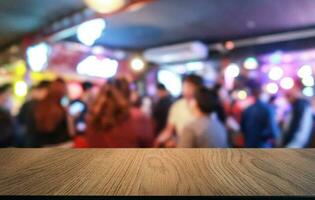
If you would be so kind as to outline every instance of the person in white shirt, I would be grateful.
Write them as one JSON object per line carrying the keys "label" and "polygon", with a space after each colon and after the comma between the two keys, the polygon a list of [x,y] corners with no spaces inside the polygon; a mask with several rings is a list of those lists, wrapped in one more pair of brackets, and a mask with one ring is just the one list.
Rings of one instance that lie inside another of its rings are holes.
{"label": "person in white shirt", "polygon": [[[196,90],[203,86],[203,79],[197,75],[191,74],[184,77],[183,81],[182,94],[182,98],[177,101],[172,105],[170,109],[166,127],[160,134],[155,142],[155,147],[160,147],[166,144],[170,141],[174,141],[174,138],[178,139],[182,136],[184,127],[188,124],[195,119],[192,108],[190,107],[190,103],[194,98]],[[175,142],[171,142],[172,144]]]}
{"label": "person in white shirt", "polygon": [[309,147],[311,141],[313,124],[313,117],[311,104],[308,100],[304,99],[301,93],[301,88],[303,87],[299,81],[296,81],[295,86],[290,90],[286,92],[286,96],[288,100],[291,104],[291,113],[287,117],[284,128],[283,142],[283,146],[287,148],[305,148]]}

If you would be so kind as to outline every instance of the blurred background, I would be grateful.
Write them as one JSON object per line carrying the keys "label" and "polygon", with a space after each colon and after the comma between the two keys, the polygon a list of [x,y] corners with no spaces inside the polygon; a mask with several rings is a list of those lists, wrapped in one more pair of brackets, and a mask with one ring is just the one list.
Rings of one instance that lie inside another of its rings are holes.
{"label": "blurred background", "polygon": [[[70,147],[247,147],[261,148],[282,147],[299,148],[314,147],[314,124],[315,104],[314,91],[315,51],[315,1],[310,0],[122,0],[12,0],[0,2],[0,142],[2,147],[43,147],[47,146]],[[129,91],[121,89],[125,82]],[[214,120],[214,112],[220,120]],[[202,78],[202,86],[197,82]]]}

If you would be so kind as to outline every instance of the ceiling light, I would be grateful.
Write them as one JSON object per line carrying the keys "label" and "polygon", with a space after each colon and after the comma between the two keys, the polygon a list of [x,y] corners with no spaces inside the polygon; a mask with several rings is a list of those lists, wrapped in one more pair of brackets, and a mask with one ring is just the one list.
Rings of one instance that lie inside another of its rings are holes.
{"label": "ceiling light", "polygon": [[131,68],[135,71],[142,71],[145,67],[145,62],[140,58],[133,58],[131,61]]}
{"label": "ceiling light", "polygon": [[27,60],[28,64],[32,71],[36,71],[37,72],[41,71],[45,69],[47,65],[49,52],[49,46],[45,43],[41,43],[27,48],[26,52]]}
{"label": "ceiling light", "polygon": [[118,66],[118,62],[115,60],[114,60],[107,58],[100,59],[95,56],[89,56],[78,64],[77,68],[77,72],[82,75],[95,76],[95,77],[108,78],[113,77],[117,72]]}
{"label": "ceiling light", "polygon": [[100,18],[96,19],[94,19],[83,23],[80,25],[79,26],[77,30],[77,37],[80,42],[88,46],[89,46],[93,45],[98,38],[101,37],[102,34],[106,26],[106,23],[104,19]]}
{"label": "ceiling light", "polygon": [[112,13],[117,11],[121,9],[129,3],[129,0],[85,0],[86,5],[93,10],[94,10],[99,13],[106,14]]}

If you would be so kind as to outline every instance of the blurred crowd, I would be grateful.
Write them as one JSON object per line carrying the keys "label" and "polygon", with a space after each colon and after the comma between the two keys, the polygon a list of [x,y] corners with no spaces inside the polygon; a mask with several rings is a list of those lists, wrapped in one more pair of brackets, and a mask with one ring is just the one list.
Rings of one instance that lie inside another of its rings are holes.
{"label": "blurred crowd", "polygon": [[285,97],[290,105],[281,119],[277,119],[277,106],[274,102],[276,97],[262,98],[262,87],[259,82],[252,80],[250,86],[248,106],[242,108],[237,101],[232,99],[230,93],[219,83],[210,88],[205,86],[202,78],[198,75],[190,74],[182,78],[182,95],[178,98],[173,98],[167,90],[165,85],[158,83],[156,87],[156,96],[143,98],[124,77],[120,77],[108,80],[105,84],[99,87],[96,93],[92,91],[96,86],[89,82],[82,82],[82,95],[76,99],[69,99],[66,82],[60,78],[53,81],[43,81],[30,89],[27,99],[21,107],[17,115],[13,116],[11,110],[12,88],[9,83],[0,86],[0,147],[38,147],[111,148],[134,148],[145,147],[168,148],[176,147],[189,148],[225,148],[229,147],[262,148],[273,148],[277,147],[298,148],[314,147],[314,115],[311,103],[301,95],[301,85],[297,82],[293,88],[285,92]]}

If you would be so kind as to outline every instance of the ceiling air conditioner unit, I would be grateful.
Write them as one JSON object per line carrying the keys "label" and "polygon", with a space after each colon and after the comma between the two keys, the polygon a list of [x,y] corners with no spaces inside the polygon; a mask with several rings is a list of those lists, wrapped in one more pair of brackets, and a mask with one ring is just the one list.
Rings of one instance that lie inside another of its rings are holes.
{"label": "ceiling air conditioner unit", "polygon": [[198,41],[194,41],[192,42],[191,42],[161,47],[148,49],[144,52],[144,58],[148,61],[159,64],[173,63],[180,62],[196,60],[199,60],[207,58],[208,54],[208,47],[204,44]]}

